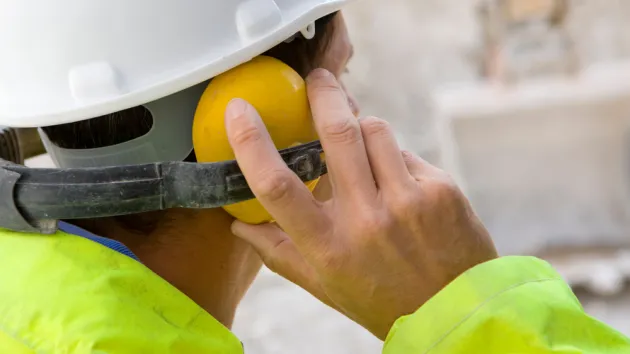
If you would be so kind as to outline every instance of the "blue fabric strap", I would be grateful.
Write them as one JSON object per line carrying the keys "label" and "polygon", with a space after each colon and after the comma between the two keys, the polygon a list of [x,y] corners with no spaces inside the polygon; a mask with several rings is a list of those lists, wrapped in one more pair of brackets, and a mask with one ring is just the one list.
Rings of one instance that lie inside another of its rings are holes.
{"label": "blue fabric strap", "polygon": [[61,221],[58,223],[58,227],[61,231],[88,239],[98,243],[115,251],[132,258],[139,262],[140,262],[139,258],[126,246],[120,242],[107,238],[95,235],[81,228],[71,224]]}

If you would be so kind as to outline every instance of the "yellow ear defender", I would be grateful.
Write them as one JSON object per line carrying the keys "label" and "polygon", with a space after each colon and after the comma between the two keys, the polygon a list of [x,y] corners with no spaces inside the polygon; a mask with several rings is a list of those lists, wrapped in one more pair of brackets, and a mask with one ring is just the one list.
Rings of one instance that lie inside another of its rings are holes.
{"label": "yellow ear defender", "polygon": [[[235,156],[228,141],[224,121],[226,107],[233,98],[240,98],[246,100],[256,108],[266,126],[277,149],[280,150],[316,140],[318,137],[312,123],[312,119],[304,81],[300,75],[287,65],[275,58],[260,56],[212,79],[202,96],[196,111],[193,127],[193,143],[198,162],[208,163],[233,160]],[[241,221],[252,224],[259,224],[273,221],[272,217],[256,199],[222,207],[230,214]],[[314,191],[318,180],[306,183],[309,190]]]}

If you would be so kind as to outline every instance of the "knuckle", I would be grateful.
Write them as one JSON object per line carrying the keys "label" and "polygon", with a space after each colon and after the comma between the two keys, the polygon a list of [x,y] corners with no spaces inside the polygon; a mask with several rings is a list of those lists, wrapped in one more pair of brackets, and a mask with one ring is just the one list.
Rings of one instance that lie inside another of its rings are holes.
{"label": "knuckle", "polygon": [[360,123],[363,134],[370,135],[384,135],[389,134],[390,130],[390,126],[389,122],[379,118],[375,117],[367,117],[360,120]]}
{"label": "knuckle", "polygon": [[360,141],[362,138],[361,132],[354,118],[350,119],[346,119],[331,123],[325,126],[323,134],[328,140],[334,143],[346,143],[351,144]]}
{"label": "knuckle", "polygon": [[412,163],[419,162],[420,160],[420,158],[414,154],[414,153],[407,150],[403,150],[401,151],[403,159],[405,163]]}
{"label": "knuckle", "polygon": [[238,145],[242,145],[254,143],[261,140],[263,136],[262,132],[253,124],[249,123],[245,123],[240,126],[232,135],[232,143]]}
{"label": "knuckle", "polygon": [[440,169],[441,175],[438,183],[445,192],[453,193],[457,193],[459,192],[459,188],[453,177],[449,174],[441,170]]}
{"label": "knuckle", "polygon": [[413,217],[417,216],[418,211],[422,205],[422,199],[419,193],[415,192],[417,193],[407,191],[406,193],[401,193],[396,196],[390,203],[390,208],[393,214],[400,218],[406,218]]}
{"label": "knuckle", "polygon": [[293,181],[293,177],[288,172],[284,171],[271,170],[262,174],[260,178],[254,183],[256,192],[260,198],[270,202],[275,202],[288,199],[291,193],[291,185]]}
{"label": "knuckle", "polygon": [[453,178],[446,174],[437,178],[433,178],[431,185],[432,194],[435,200],[439,201],[443,200],[448,201],[461,198],[462,194],[459,188],[455,182]]}
{"label": "knuckle", "polygon": [[430,164],[419,156],[409,151],[405,150],[401,151],[403,160],[409,171],[414,178],[417,179],[423,176],[433,174],[436,169],[433,165]]}
{"label": "knuckle", "polygon": [[273,272],[277,274],[281,273],[283,269],[284,263],[279,255],[281,253],[281,249],[285,244],[288,241],[284,239],[277,243],[272,246],[269,250],[261,255],[261,259],[266,266]]}

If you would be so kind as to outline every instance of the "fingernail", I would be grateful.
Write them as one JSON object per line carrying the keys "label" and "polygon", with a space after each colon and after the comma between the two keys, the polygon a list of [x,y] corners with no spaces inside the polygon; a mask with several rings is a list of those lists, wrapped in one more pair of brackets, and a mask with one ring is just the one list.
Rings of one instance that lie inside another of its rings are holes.
{"label": "fingernail", "polygon": [[226,118],[231,120],[239,117],[243,115],[247,109],[248,105],[248,104],[245,100],[238,98],[234,98],[229,102],[227,107],[226,110]]}
{"label": "fingernail", "polygon": [[306,79],[307,83],[311,82],[314,80],[327,77],[332,75],[328,70],[321,68],[319,68],[314,70],[310,73]]}

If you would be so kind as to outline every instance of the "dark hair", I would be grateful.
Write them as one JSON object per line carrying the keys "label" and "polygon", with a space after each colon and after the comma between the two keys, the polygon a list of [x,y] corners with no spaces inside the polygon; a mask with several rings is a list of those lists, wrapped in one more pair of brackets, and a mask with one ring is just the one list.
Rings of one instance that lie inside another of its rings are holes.
{"label": "dark hair", "polygon": [[[141,136],[149,132],[153,124],[153,120],[149,111],[142,106],[136,107],[80,122],[42,128],[52,143],[60,147],[70,149],[84,149],[104,147],[119,144]],[[316,21],[315,26],[315,37],[308,40],[299,35],[292,41],[288,43],[282,43],[263,54],[279,59],[291,67],[303,77],[307,76],[311,71],[321,66],[324,56],[327,51],[334,32],[334,19],[336,12]],[[130,231],[146,235],[154,231],[165,214],[161,212],[152,212],[138,215],[120,216],[112,219]],[[186,161],[196,161],[194,151]],[[84,220],[83,223],[90,223],[90,220]]]}
{"label": "dark hair", "polygon": [[[103,116],[74,123],[45,127],[43,129],[52,143],[60,147],[70,149],[88,149],[116,145],[133,139],[148,133],[152,126],[153,120],[149,111],[143,105]],[[307,76],[311,71],[319,67],[328,47],[334,31],[333,19],[337,13],[333,13],[320,19],[315,22],[315,37],[309,41],[299,35],[292,41],[288,43],[282,43],[263,54],[279,59],[291,67],[303,77]]]}

